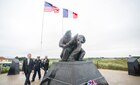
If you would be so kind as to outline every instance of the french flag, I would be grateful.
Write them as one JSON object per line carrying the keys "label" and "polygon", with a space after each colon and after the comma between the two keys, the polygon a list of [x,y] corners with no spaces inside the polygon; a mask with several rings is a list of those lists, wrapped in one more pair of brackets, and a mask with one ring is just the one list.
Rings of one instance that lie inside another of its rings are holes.
{"label": "french flag", "polygon": [[71,18],[75,19],[78,18],[78,14],[67,9],[64,9],[63,7],[63,18]]}

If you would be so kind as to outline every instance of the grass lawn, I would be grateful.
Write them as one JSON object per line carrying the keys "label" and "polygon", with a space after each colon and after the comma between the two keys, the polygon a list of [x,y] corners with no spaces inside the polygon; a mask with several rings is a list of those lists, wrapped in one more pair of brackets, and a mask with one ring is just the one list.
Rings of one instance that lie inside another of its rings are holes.
{"label": "grass lawn", "polygon": [[127,63],[127,59],[123,58],[119,59],[108,59],[104,58],[102,59],[93,59],[93,63],[98,67],[96,68],[107,69],[116,70],[120,70],[127,71],[128,69]]}
{"label": "grass lawn", "polygon": [[[98,67],[96,68],[105,69],[117,70],[121,70],[126,71],[128,70],[127,62],[127,59],[123,58],[119,59],[115,59],[111,58],[113,59],[107,58],[91,58],[90,61],[91,59],[96,66]],[[53,62],[57,62],[60,60],[56,59],[50,59],[50,66]],[[87,60],[86,58],[85,60]]]}
{"label": "grass lawn", "polygon": [[[123,58],[119,59],[112,59],[108,58],[110,59],[106,58],[91,58],[89,59],[83,59],[86,60],[90,60],[91,61],[92,59],[93,63],[98,67],[96,68],[104,69],[119,70],[127,71],[128,69],[127,63],[127,59]],[[10,67],[4,67],[0,66],[0,70],[1,72],[0,73],[4,73],[8,72],[8,71]],[[54,62],[59,62],[60,59],[50,59],[49,65],[50,65]],[[140,60],[140,59],[138,60],[139,62]],[[21,65],[20,68],[21,70]]]}

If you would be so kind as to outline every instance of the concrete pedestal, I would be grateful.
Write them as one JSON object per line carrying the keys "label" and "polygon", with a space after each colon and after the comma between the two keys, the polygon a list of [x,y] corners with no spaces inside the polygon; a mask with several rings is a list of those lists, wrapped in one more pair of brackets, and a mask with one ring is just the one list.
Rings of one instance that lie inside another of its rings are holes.
{"label": "concrete pedestal", "polygon": [[89,61],[76,61],[74,62],[57,62],[52,64],[48,71],[48,72],[44,77],[41,83],[41,85],[86,85],[86,84],[89,80],[93,80],[97,83],[99,84],[97,85],[108,85],[107,81],[105,79],[101,74],[93,63]]}

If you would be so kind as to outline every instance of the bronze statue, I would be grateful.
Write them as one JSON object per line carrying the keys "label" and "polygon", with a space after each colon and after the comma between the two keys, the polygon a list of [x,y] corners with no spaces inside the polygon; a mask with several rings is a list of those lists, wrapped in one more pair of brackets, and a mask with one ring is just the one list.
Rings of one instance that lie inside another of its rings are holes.
{"label": "bronze statue", "polygon": [[63,55],[64,57],[65,55],[64,56],[65,51],[64,53],[65,49],[65,47],[67,43],[71,40],[71,31],[69,29],[61,39],[59,43],[59,46],[63,48],[63,49],[60,56],[62,60],[63,57],[63,61],[64,59]]}
{"label": "bronze statue", "polygon": [[66,43],[65,42],[62,46],[62,41],[64,41],[66,37],[65,37],[67,33],[66,31],[66,33],[62,39],[60,41],[61,43],[59,43],[59,46],[63,48],[63,50],[61,54],[61,57],[62,61],[78,61],[83,60],[83,58],[85,54],[85,52],[82,48],[82,44],[86,42],[84,41],[86,41],[84,36],[82,35],[78,35],[78,34],[74,36],[71,40],[69,39]]}
{"label": "bronze statue", "polygon": [[72,39],[71,36],[71,31],[67,31],[63,37],[61,39],[59,43],[59,46],[63,48],[62,52],[60,58],[61,56],[61,61],[59,62],[54,62],[50,67],[47,74],[45,74],[44,78],[42,80],[40,85],[87,85],[87,82],[90,80],[95,80],[95,82],[99,85],[108,85],[107,81],[105,79],[100,73],[96,67],[93,63],[92,61],[82,61],[85,54],[85,52],[82,48],[82,44],[86,41],[84,36],[76,34]]}

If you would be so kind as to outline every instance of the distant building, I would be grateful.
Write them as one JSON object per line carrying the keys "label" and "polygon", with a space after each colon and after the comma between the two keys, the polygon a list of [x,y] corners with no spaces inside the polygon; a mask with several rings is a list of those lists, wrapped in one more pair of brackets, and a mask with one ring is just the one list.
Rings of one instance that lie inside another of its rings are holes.
{"label": "distant building", "polygon": [[2,56],[0,56],[0,62],[4,62],[9,60],[8,59]]}

